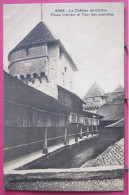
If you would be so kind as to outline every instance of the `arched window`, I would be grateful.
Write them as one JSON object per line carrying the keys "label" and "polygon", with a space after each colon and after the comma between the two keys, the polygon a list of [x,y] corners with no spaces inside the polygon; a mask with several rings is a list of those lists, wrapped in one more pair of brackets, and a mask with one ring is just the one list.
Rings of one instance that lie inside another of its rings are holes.
{"label": "arched window", "polygon": [[30,79],[32,77],[30,76],[32,75],[28,74],[26,76],[27,79]]}
{"label": "arched window", "polygon": [[38,74],[36,73],[34,73],[33,76],[34,78],[38,78]]}
{"label": "arched window", "polygon": [[23,80],[24,80],[24,75],[20,75],[20,79]]}
{"label": "arched window", "polygon": [[44,77],[46,75],[44,74],[46,73],[42,72],[40,74],[41,77]]}

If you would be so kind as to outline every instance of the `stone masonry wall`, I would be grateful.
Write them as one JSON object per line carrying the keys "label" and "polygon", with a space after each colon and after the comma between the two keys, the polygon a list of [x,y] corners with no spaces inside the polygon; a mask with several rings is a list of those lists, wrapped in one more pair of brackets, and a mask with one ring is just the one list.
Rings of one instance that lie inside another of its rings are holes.
{"label": "stone masonry wall", "polygon": [[48,54],[47,47],[46,45],[42,45],[42,46],[25,49],[20,50],[15,52],[11,54],[9,61],[9,73],[13,76],[17,76],[19,78],[22,74],[25,78],[27,74],[31,74],[33,77],[33,73],[41,74],[39,73],[41,72],[45,72],[46,75],[48,75],[48,68],[47,70],[48,64]]}
{"label": "stone masonry wall", "polygon": [[32,77],[34,73],[37,73],[39,76],[41,72],[45,72],[46,75],[48,75],[47,68],[48,64],[48,60],[47,57],[44,57],[35,59],[23,60],[15,63],[11,65],[9,69],[9,73],[13,76],[17,76],[19,79],[22,74],[25,78],[27,74],[30,74]]}
{"label": "stone masonry wall", "polygon": [[[58,77],[58,84],[63,87],[71,91],[73,91],[74,87],[74,71],[72,67],[71,63],[68,59],[65,53],[63,52],[61,52],[59,62]],[[64,83],[63,81],[64,79]]]}
{"label": "stone masonry wall", "polygon": [[48,80],[44,77],[40,80],[42,81],[40,83],[38,78],[35,79],[34,85],[32,82],[27,83],[31,86],[57,99],[58,99],[58,91],[57,87],[58,75],[58,66],[59,52],[59,48],[58,44],[53,44],[48,46],[48,57],[47,72],[48,72],[47,76]]}
{"label": "stone masonry wall", "polygon": [[9,64],[10,64],[19,60],[29,59],[32,58],[39,57],[48,56],[48,53],[47,46],[45,43],[44,45],[33,47],[31,47],[27,49],[26,48],[24,49],[19,50],[12,53],[9,60]]}
{"label": "stone masonry wall", "polygon": [[[9,73],[13,76],[17,76],[20,80],[20,76],[23,75],[25,79],[24,80],[25,83],[57,99],[58,97],[57,85],[58,77],[58,67],[59,51],[59,47],[57,43],[47,46],[45,45],[37,47],[30,48],[29,47],[27,53],[25,49],[12,53],[11,56],[10,62]],[[32,82],[34,73],[37,73],[38,77],[34,78],[34,82]],[[27,80],[26,79],[27,74],[31,74],[31,79]],[[40,77],[40,73],[42,72],[46,73],[45,74],[41,79]]]}
{"label": "stone masonry wall", "polygon": [[49,70],[48,77],[51,87],[50,92],[50,95],[56,98],[57,100],[58,98],[58,91],[57,87],[58,81],[58,71],[59,55],[59,46],[56,42],[55,44],[53,44],[49,46],[48,47],[48,52],[49,60],[48,65],[49,63],[48,72]]}

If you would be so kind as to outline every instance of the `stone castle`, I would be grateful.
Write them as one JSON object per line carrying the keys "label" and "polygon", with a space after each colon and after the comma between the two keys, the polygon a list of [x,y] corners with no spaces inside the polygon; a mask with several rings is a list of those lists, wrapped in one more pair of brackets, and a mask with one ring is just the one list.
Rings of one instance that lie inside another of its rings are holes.
{"label": "stone castle", "polygon": [[85,111],[87,111],[91,112],[96,113],[97,111],[102,105],[107,104],[114,103],[112,104],[123,103],[124,97],[124,88],[120,85],[118,85],[114,91],[109,93],[105,93],[101,87],[95,82],[91,87],[86,94],[83,99],[85,103],[84,108]]}
{"label": "stone castle", "polygon": [[60,40],[55,38],[55,37],[50,31],[46,24],[43,22],[39,22],[25,38],[11,51],[8,56],[9,64],[9,74],[19,79],[23,82],[47,94],[48,95],[58,99],[58,85],[68,90],[72,91],[74,86],[74,71],[77,71],[77,67],[69,54],[64,47]]}

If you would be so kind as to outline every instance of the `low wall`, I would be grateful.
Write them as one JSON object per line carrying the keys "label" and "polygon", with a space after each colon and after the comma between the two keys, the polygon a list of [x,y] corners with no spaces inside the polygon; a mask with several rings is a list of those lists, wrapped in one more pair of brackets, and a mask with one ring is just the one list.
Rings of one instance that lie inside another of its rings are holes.
{"label": "low wall", "polygon": [[[7,162],[23,156],[23,155],[27,155],[33,152],[35,152],[39,150],[43,150],[44,141],[44,137],[45,129],[44,127],[21,127],[5,127],[4,130],[4,162]],[[64,134],[64,128],[62,127],[57,127],[53,128],[49,127],[48,130],[48,139],[51,138],[58,136],[63,136]],[[48,141],[48,146],[63,142],[64,138],[63,137],[58,139]]]}
{"label": "low wall", "polygon": [[81,168],[61,169],[48,169],[26,170],[20,170],[12,171],[14,172],[7,175],[4,175],[4,177],[8,182],[17,181],[17,182],[22,180],[24,181],[41,180],[45,181],[46,180],[77,180],[84,179],[82,180],[101,179],[108,179],[123,178],[124,170],[122,165],[116,165],[114,166],[93,167]]}
{"label": "low wall", "polygon": [[41,158],[24,165],[24,166],[18,168],[19,170],[24,169],[41,169],[56,168],[60,168],[58,169],[65,168],[75,168],[80,167],[86,162],[96,157],[102,152],[103,152],[103,147],[100,147],[99,142],[99,137],[94,137],[96,138],[86,139],[82,139],[82,141],[76,142],[74,144],[65,146],[64,148],[58,150],[51,153],[49,153]]}
{"label": "low wall", "polygon": [[105,128],[100,131],[100,138],[102,142],[108,142],[109,144],[109,145],[116,142],[124,137],[124,128],[120,127],[121,128],[117,128],[109,127],[110,128]]}

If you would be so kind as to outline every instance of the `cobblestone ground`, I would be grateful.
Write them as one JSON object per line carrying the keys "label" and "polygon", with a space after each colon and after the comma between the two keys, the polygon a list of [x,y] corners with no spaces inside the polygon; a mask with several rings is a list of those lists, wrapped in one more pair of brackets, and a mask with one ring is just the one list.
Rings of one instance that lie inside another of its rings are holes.
{"label": "cobblestone ground", "polygon": [[124,163],[124,139],[121,139],[121,140],[117,142],[113,145],[107,148],[103,153],[93,160],[92,160],[88,162],[81,166],[84,168],[86,167],[99,166],[103,166],[118,165],[123,165]]}
{"label": "cobblestone ground", "polygon": [[[100,180],[73,180],[75,181],[69,180],[61,180],[37,181],[28,181],[30,182],[25,181],[21,181],[11,182],[7,184],[6,183],[5,189],[8,190],[16,190],[35,191],[122,191],[123,189],[123,179],[104,179]],[[123,165],[124,161],[124,139],[121,139],[121,140],[106,149],[103,153],[93,160],[90,161],[86,163],[84,163],[82,167],[100,166],[119,165]],[[78,155],[76,160],[74,161],[79,161],[80,158],[83,158],[93,152],[89,149],[87,153],[82,155]],[[77,162],[72,162],[73,164]]]}
{"label": "cobblestone ground", "polygon": [[24,182],[26,181],[22,182],[10,183],[10,184],[6,186],[6,190],[17,190],[34,191],[122,191],[123,189],[123,180],[121,179],[106,179],[104,180],[92,180],[82,181],[84,180],[78,181],[46,181]]}

